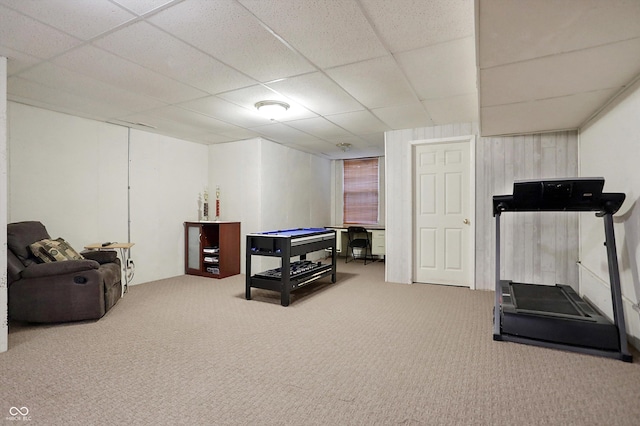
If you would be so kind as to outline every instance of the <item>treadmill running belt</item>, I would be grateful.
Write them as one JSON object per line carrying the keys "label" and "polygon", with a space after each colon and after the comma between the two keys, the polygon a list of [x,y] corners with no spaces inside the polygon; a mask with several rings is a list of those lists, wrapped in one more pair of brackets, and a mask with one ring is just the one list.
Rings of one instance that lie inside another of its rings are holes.
{"label": "treadmill running belt", "polygon": [[517,309],[563,314],[578,316],[583,316],[581,312],[577,310],[561,288],[556,286],[550,286],[536,285],[517,283],[511,283],[511,290],[515,300]]}

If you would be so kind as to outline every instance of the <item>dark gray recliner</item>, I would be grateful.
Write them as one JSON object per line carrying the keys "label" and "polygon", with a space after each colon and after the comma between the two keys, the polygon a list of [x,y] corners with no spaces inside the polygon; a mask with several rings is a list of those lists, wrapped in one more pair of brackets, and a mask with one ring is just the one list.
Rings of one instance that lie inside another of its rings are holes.
{"label": "dark gray recliner", "polygon": [[115,252],[91,251],[81,253],[86,259],[58,261],[50,263],[40,263],[29,248],[31,244],[50,237],[43,224],[35,221],[7,224],[8,301],[9,318],[13,320],[38,323],[49,323],[98,319],[117,303],[122,294],[121,273],[121,264]]}

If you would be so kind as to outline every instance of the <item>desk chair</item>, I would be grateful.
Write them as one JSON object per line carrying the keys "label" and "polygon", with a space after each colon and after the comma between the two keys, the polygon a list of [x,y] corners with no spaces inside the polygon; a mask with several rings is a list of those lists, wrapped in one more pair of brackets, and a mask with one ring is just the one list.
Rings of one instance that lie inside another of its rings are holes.
{"label": "desk chair", "polygon": [[[348,239],[349,241],[348,246],[351,251],[351,257],[355,260],[357,259],[354,253],[354,248],[360,248],[365,255],[357,258],[364,258],[364,264],[366,265],[368,260],[372,262],[374,261],[373,256],[371,253],[371,243],[369,235],[365,227],[351,226],[347,228]],[[345,258],[345,262],[347,264],[349,256],[347,251]]]}

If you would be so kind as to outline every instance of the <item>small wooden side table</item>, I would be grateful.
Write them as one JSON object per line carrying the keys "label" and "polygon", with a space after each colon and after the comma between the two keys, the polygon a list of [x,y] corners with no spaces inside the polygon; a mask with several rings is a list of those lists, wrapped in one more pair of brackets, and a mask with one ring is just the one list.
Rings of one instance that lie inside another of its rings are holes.
{"label": "small wooden side table", "polygon": [[119,243],[115,242],[107,245],[104,245],[100,243],[95,243],[84,246],[86,250],[100,250],[119,249],[121,258],[123,263],[124,275],[124,292],[126,293],[128,290],[128,286],[129,282],[133,277],[134,268],[134,264],[130,257],[130,248],[136,243]]}

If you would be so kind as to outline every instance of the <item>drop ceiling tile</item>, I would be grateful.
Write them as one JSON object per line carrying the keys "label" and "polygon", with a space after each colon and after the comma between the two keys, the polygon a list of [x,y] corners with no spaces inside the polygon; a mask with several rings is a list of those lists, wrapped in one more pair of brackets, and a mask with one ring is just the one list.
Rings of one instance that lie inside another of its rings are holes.
{"label": "drop ceiling tile", "polygon": [[392,56],[385,56],[374,59],[326,70],[329,76],[367,108],[374,108],[406,104],[417,99],[405,77]]}
{"label": "drop ceiling tile", "polygon": [[269,27],[320,68],[330,67],[363,60],[388,54],[380,41],[356,2],[349,0],[337,0],[317,2],[294,0],[240,0],[240,2]]}
{"label": "drop ceiling tile", "polygon": [[[139,22],[99,39],[94,44],[116,55],[167,76],[212,94],[257,84],[256,81],[223,64],[217,60],[151,25],[145,22]],[[135,43],[130,42],[135,39]]]}
{"label": "drop ceiling tile", "polygon": [[257,85],[223,93],[217,96],[221,98],[247,109],[248,110],[259,114],[255,108],[255,103],[266,100],[272,100],[281,101],[289,104],[290,106],[285,116],[278,121],[287,121],[318,116],[299,104],[292,99],[275,92],[267,87],[262,85]]}
{"label": "drop ceiling tile", "polygon": [[270,120],[259,114],[254,108],[250,109],[242,107],[215,96],[210,96],[198,99],[179,104],[177,105],[183,108],[198,112],[238,126],[245,126],[250,127],[269,124]]}
{"label": "drop ceiling tile", "polygon": [[378,33],[393,53],[411,50],[451,40],[474,36],[474,0],[453,1],[449,0],[361,0],[364,10],[371,20]]}
{"label": "drop ceiling tile", "polygon": [[203,133],[203,129],[200,127],[195,128],[191,125],[182,122],[169,119],[153,113],[139,113],[135,114],[127,115],[116,117],[116,119],[122,122],[133,124],[142,124],[151,127],[146,130],[188,140],[192,140]]}
{"label": "drop ceiling tile", "polygon": [[43,108],[87,118],[100,120],[104,117],[114,116],[120,112],[119,108],[108,104],[90,99],[85,96],[81,96],[66,92],[35,82],[17,77],[10,77],[7,82],[7,100],[14,101],[36,106]]}
{"label": "drop ceiling tile", "polygon": [[351,111],[364,110],[363,106],[339,86],[320,72],[284,79],[271,83],[270,82],[267,86],[311,111],[321,115],[333,114]]}
{"label": "drop ceiling tile", "polygon": [[125,90],[129,90],[140,95],[144,95],[170,103],[177,103],[204,96],[206,93],[161,75],[121,58],[101,49],[87,45],[67,53],[53,60],[57,65],[97,79]]}
{"label": "drop ceiling tile", "polygon": [[183,0],[111,0],[125,7],[131,11],[139,15],[146,14],[160,7],[170,3],[176,3]]}
{"label": "drop ceiling tile", "polygon": [[121,109],[126,112],[134,112],[157,108],[165,104],[156,99],[145,96],[138,95],[129,91],[120,89],[89,77],[62,68],[48,62],[44,62],[19,75],[24,78],[73,95],[86,98],[98,103],[104,103],[113,108]]}
{"label": "drop ceiling tile", "polygon": [[178,4],[149,18],[150,22],[160,27],[217,58],[238,70],[262,82],[313,71],[314,67],[299,55],[291,50],[276,37],[261,25],[257,19],[237,2],[228,0],[219,0],[215,1],[187,1]]}
{"label": "drop ceiling tile", "polygon": [[396,130],[401,129],[406,129],[432,126],[433,122],[424,108],[418,101],[416,101],[409,104],[379,108],[370,111],[375,115],[392,129]]}
{"label": "drop ceiling tile", "polygon": [[571,0],[539,2],[528,2],[508,0],[479,0],[479,65],[483,68],[607,44],[640,36],[640,2],[636,0],[627,1],[621,0],[604,1],[598,0]]}
{"label": "drop ceiling tile", "polygon": [[230,124],[202,114],[173,106],[169,106],[146,112],[146,114],[180,123],[191,127],[197,131],[212,133],[218,133],[229,130],[233,130],[237,128],[236,126]]}
{"label": "drop ceiling tile", "polygon": [[214,144],[230,142],[237,140],[224,135],[212,133],[197,135],[195,138],[200,142],[208,144]]}
{"label": "drop ceiling tile", "polygon": [[368,135],[360,135],[360,139],[361,138],[366,142],[367,146],[382,148],[384,148],[384,133],[383,133],[377,132],[379,133],[375,133]]}
{"label": "drop ceiling tile", "polygon": [[66,33],[84,40],[88,40],[102,33],[125,23],[135,18],[134,14],[126,11],[107,0],[49,0],[45,1],[5,1],[4,3],[17,10],[39,21]]}
{"label": "drop ceiling tile", "polygon": [[391,129],[368,111],[356,111],[327,116],[327,119],[341,127],[355,134],[370,134],[376,132],[383,132]]}
{"label": "drop ceiling tile", "polygon": [[633,80],[640,72],[640,38],[630,40],[558,55],[544,57],[491,68],[480,71],[480,82],[482,105],[489,106],[569,95],[576,93],[616,87],[620,88]]}
{"label": "drop ceiling tile", "polygon": [[237,130],[232,130],[220,132],[219,135],[229,138],[230,141],[245,140],[255,138],[261,135],[251,130],[240,128],[235,129]]}
{"label": "drop ceiling tile", "polygon": [[476,91],[476,79],[475,46],[473,37],[470,37],[395,55],[401,67],[421,100],[436,98],[444,98]]}
{"label": "drop ceiling tile", "polygon": [[282,123],[274,123],[264,126],[255,127],[250,129],[274,141],[284,143],[301,143],[313,141],[317,141],[317,138],[301,131],[288,126]]}
{"label": "drop ceiling tile", "polygon": [[288,121],[287,125],[322,139],[324,139],[342,136],[349,136],[350,133],[340,127],[339,127],[322,117],[311,118],[292,121]]}
{"label": "drop ceiling tile", "polygon": [[315,140],[313,141],[308,141],[301,143],[290,144],[288,143],[283,143],[283,145],[287,146],[294,149],[302,150],[306,152],[315,153],[323,153],[331,150],[334,146],[327,142],[320,140]]}
{"label": "drop ceiling tile", "polygon": [[432,118],[433,124],[438,125],[455,123],[478,122],[478,99],[476,93],[474,93],[446,98],[426,100],[422,102]]}
{"label": "drop ceiling tile", "polygon": [[11,76],[18,73],[23,70],[32,66],[40,62],[40,59],[23,52],[12,49],[4,46],[0,46],[0,56],[6,57],[8,59],[7,64],[7,76]]}
{"label": "drop ceiling tile", "polygon": [[[7,48],[20,52],[24,52],[32,56],[44,59],[50,58],[73,47],[81,44],[81,41],[56,29],[0,5],[0,14],[2,25],[0,25],[0,53],[5,54],[4,49]],[[11,3],[22,4],[28,2]]]}
{"label": "drop ceiling tile", "polygon": [[617,91],[612,89],[598,91],[536,101],[485,107],[481,108],[481,135],[486,136],[512,134],[535,133],[573,129],[580,127],[590,117],[594,114],[614,96]]}

